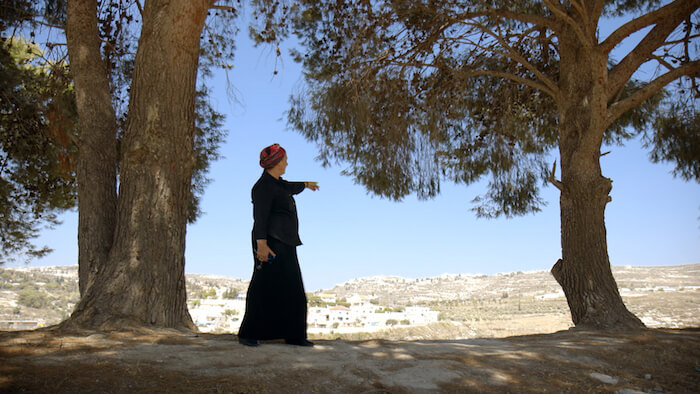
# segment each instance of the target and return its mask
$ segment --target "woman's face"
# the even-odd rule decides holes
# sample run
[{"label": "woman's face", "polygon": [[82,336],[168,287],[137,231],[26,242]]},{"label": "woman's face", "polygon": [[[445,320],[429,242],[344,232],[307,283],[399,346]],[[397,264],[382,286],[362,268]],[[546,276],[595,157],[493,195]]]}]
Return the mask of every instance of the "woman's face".
[{"label": "woman's face", "polygon": [[277,171],[279,171],[279,174],[282,175],[285,173],[288,164],[287,161],[287,156],[285,153],[285,155],[279,163],[275,166]]}]

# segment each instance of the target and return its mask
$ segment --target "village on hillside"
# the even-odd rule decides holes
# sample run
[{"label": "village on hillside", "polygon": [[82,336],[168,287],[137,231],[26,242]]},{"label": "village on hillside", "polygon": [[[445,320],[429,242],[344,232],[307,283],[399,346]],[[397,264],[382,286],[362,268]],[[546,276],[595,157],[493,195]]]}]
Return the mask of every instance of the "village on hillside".
[{"label": "village on hillside", "polygon": [[[565,296],[551,274],[545,271],[490,274],[446,274],[434,277],[412,279],[393,276],[380,276],[351,279],[330,289],[308,293],[308,333],[317,338],[366,338],[370,337],[413,338],[454,338],[495,337],[561,330],[571,327],[570,313]],[[700,290],[700,263],[676,266],[650,267],[612,267],[620,293],[629,309],[649,327],[684,328],[700,325],[698,298]],[[77,266],[0,268],[0,330],[23,330],[54,325],[70,316],[79,298]],[[247,280],[207,274],[187,274],[187,305],[194,322],[202,333],[237,333],[245,311]]]},{"label": "village on hillside", "polygon": [[[38,328],[55,324],[68,317],[78,300],[77,281],[77,266],[29,267],[0,270],[0,330],[21,330]],[[380,305],[376,298],[362,295],[338,296],[334,293],[307,293],[309,304],[307,321],[309,333],[327,334],[332,333],[373,332],[397,326],[421,326],[437,322],[439,312],[424,306],[390,306]],[[211,333],[236,333],[241,323],[245,309],[246,293],[238,290],[246,288],[248,282],[240,279],[195,274],[188,276],[188,306],[192,319],[200,331]]]},{"label": "village on hillside", "polygon": [[[423,306],[413,306],[392,308],[380,305],[375,301],[366,296],[356,294],[347,298],[337,298],[335,294],[322,293],[318,295],[309,295],[310,301],[307,319],[309,333],[332,333],[369,332],[381,330],[395,326],[419,326],[437,322],[439,312]],[[237,332],[242,320],[245,309],[246,293],[239,293],[232,300],[223,296],[228,289],[223,289],[224,293],[214,298],[201,299],[191,303],[189,310],[193,320],[201,332]]]}]

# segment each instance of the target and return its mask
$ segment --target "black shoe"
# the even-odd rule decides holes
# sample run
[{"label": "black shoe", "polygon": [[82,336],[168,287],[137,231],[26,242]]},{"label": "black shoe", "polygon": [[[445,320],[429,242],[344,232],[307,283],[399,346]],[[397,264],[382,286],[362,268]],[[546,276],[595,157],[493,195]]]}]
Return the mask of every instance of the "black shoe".
[{"label": "black shoe", "polygon": [[238,339],[239,343],[246,346],[253,347],[259,346],[259,344],[258,340],[239,337]]},{"label": "black shoe", "polygon": [[307,347],[313,347],[314,343],[305,339],[295,339],[297,340],[286,339],[285,342],[286,344],[298,346]]}]

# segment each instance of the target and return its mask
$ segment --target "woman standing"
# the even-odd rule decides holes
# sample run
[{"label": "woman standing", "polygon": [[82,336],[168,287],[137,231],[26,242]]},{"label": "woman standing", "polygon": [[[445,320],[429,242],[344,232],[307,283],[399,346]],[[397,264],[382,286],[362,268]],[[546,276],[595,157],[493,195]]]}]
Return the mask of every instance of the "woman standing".
[{"label": "woman standing", "polygon": [[287,157],[286,152],[278,143],[264,148],[260,155],[260,164],[265,170],[252,189],[252,195],[254,224],[252,234],[253,250],[255,263],[253,275],[247,292],[246,311],[238,335],[239,343],[248,346],[258,346],[258,340],[284,339],[287,344],[302,346],[313,346],[312,342],[308,341],[306,332],[307,302],[296,251],[296,247],[301,244],[298,232],[298,220],[295,202],[293,196],[308,188],[315,191],[319,189],[317,182],[289,182],[281,178],[287,168]]}]

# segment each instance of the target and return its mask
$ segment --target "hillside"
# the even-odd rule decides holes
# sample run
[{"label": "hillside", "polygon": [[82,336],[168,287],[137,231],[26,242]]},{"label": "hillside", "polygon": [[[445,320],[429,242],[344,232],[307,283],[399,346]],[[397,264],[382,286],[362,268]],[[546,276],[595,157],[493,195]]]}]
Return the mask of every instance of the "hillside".
[{"label": "hillside", "polygon": [[[378,333],[333,334],[329,336],[358,340],[372,338],[399,339],[432,339],[490,337],[550,332],[571,327],[568,307],[560,287],[547,271],[534,271],[490,275],[468,274],[448,274],[429,278],[411,279],[392,276],[382,276],[353,279],[329,289],[317,292],[317,295],[331,294],[340,299],[361,295],[377,304],[397,308],[409,306],[424,306],[440,312],[440,323],[426,328],[407,327],[397,328]],[[650,327],[684,328],[700,326],[700,264],[658,267],[613,267],[613,272],[624,300],[630,310],[638,316]],[[52,325],[67,317],[78,299],[77,282],[77,266],[0,269],[0,322],[40,321],[42,325]],[[188,304],[192,308],[197,308],[200,300],[208,298],[233,298],[247,289],[248,281],[220,276],[189,274],[187,278]]]},{"label": "hillside", "polygon": [[[410,279],[393,276],[381,276],[353,279],[326,291],[344,298],[357,293],[369,296],[381,304],[394,306],[409,305],[425,305],[441,312],[441,320],[454,323],[451,327],[435,327],[432,331],[409,329],[386,333],[381,337],[391,339],[409,338],[416,339],[496,337],[537,333],[547,333],[572,327],[568,306],[561,288],[548,271],[533,271],[490,275],[468,274],[446,274],[432,278]],[[635,314],[649,327],[661,327],[678,328],[700,326],[700,264],[651,267],[613,267],[613,272],[625,304]],[[348,339],[367,339],[369,336],[352,336]]]}]

